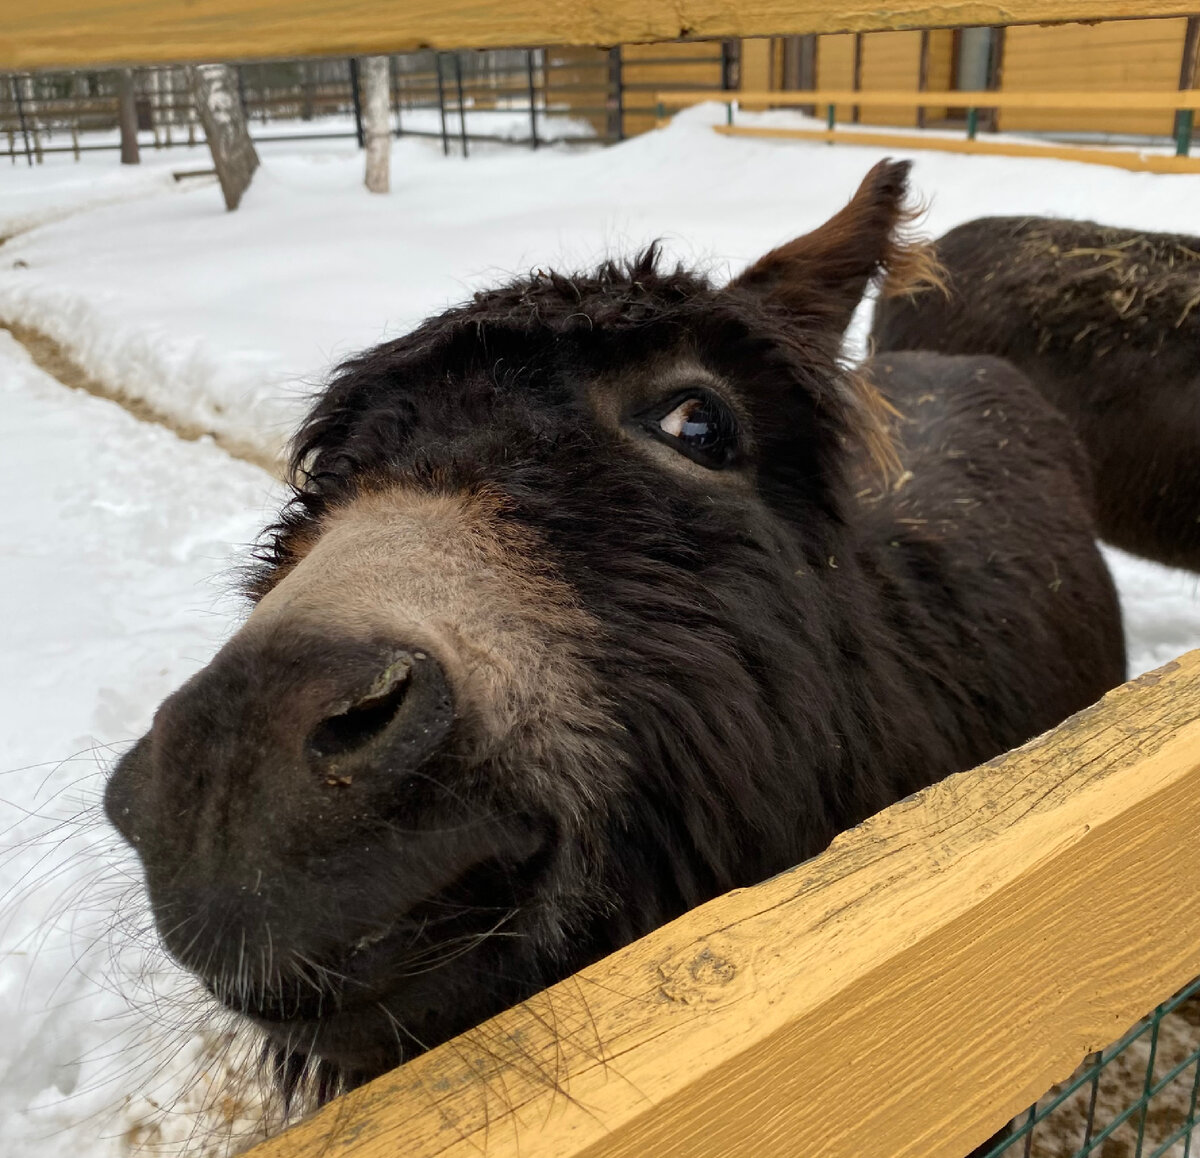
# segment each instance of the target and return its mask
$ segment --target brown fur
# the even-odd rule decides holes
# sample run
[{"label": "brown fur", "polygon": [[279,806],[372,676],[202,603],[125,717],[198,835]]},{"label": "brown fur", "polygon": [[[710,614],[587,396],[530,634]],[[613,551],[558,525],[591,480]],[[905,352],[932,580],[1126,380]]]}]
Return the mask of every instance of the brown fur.
[{"label": "brown fur", "polygon": [[937,252],[947,271],[950,294],[880,301],[873,334],[880,350],[927,349],[950,353],[989,353],[1004,357],[1023,370],[1046,397],[1067,416],[1089,453],[1095,486],[1096,515],[1101,535],[1119,547],[1169,564],[1200,571],[1200,237],[1113,228],[1092,223],[1040,218],[983,218],[955,228],[937,242]]},{"label": "brown fur", "polygon": [[[905,297],[944,283],[932,247],[915,233],[914,226],[924,214],[924,207],[896,197],[894,167],[883,161],[871,170],[850,202],[821,227],[768,252],[735,278],[732,285],[751,289],[789,312],[807,316],[822,311],[841,334],[869,286],[875,282],[885,297]],[[886,477],[897,469],[899,460],[890,435],[894,412],[864,374],[849,374],[847,380],[860,425],[858,433],[881,474]]]},{"label": "brown fur", "polygon": [[[496,492],[435,494],[393,484],[368,490],[328,514],[305,546],[305,554],[256,606],[242,632],[251,635],[310,621],[349,638],[395,637],[439,657],[459,704],[468,705],[479,748],[518,749],[531,769],[547,764],[551,750],[584,744],[583,751],[554,751],[554,759],[574,768],[587,764],[586,735],[614,727],[603,711],[604,698],[578,655],[580,645],[595,637],[599,627],[570,590],[542,561],[537,536],[502,516],[507,502]],[[596,792],[615,788],[594,779],[544,784],[542,791],[562,798],[563,808],[594,807]],[[557,720],[573,720],[574,729],[554,728]]]},{"label": "brown fur", "polygon": [[[831,224],[776,250],[724,288],[686,269],[663,270],[655,251],[580,275],[540,274],[491,290],[341,367],[296,440],[297,489],[262,551],[255,613],[210,664],[160,706],[152,729],[121,761],[107,788],[107,813],[141,855],[157,925],[170,952],[270,1036],[285,1091],[314,1069],[322,1095],[365,1079],[462,1031],[701,902],[813,856],[840,831],[945,774],[981,763],[1087,705],[1124,676],[1117,597],[1092,538],[1078,453],[1066,424],[1011,366],[996,359],[897,354],[849,376],[842,357],[843,330],[867,284],[890,268],[905,280],[920,266],[902,257],[906,163],[882,164]],[[904,470],[885,491],[864,493],[888,423]]]}]

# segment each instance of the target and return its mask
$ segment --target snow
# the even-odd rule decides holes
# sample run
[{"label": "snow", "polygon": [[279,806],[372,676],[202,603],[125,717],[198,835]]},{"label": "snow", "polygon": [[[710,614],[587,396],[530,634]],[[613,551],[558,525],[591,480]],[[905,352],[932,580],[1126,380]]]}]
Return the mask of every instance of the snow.
[{"label": "snow", "polygon": [[[0,1112],[7,1153],[32,1155],[60,1147],[87,1155],[127,1154],[124,1132],[153,1119],[161,1051],[171,1038],[146,1015],[180,1009],[190,987],[142,953],[148,940],[143,907],[136,903],[137,867],[102,822],[97,809],[106,768],[129,740],[146,728],[157,701],[197,670],[229,631],[239,609],[219,579],[231,567],[230,545],[249,542],[280,497],[280,488],[260,470],[230,459],[209,442],[183,442],[165,429],[138,421],[114,403],[68,391],[37,369],[9,334],[0,330],[0,391],[4,444],[0,484],[10,499],[5,515],[5,557],[0,598],[9,612],[0,628],[0,651],[10,659],[0,669],[0,795],[4,808],[0,885],[0,997],[7,1012],[0,1062]],[[192,1080],[206,1039],[183,1034],[176,1081]],[[148,1002],[145,1012],[134,1016],[118,985]],[[180,1118],[163,1137],[186,1136],[193,1124]]]},{"label": "snow", "polygon": [[[259,144],[263,164],[237,213],[227,214],[213,179],[175,181],[171,172],[209,167],[203,149],[143,150],[144,165],[122,169],[115,154],[50,155],[41,167],[11,166],[0,178],[0,290],[0,321],[25,323],[51,336],[95,379],[180,422],[277,452],[309,395],[340,357],[393,335],[476,289],[535,266],[579,267],[662,238],[670,254],[720,276],[834,213],[883,150],[718,137],[709,127],[725,114],[715,105],[681,115],[670,128],[607,150],[472,145],[470,160],[443,157],[439,140],[393,141],[390,196],[370,196],[362,187],[362,157],[350,139]],[[0,1065],[0,1133],[7,1151],[41,1158],[57,1152],[116,1158],[140,1143],[177,1147],[190,1134],[231,1129],[221,1114],[196,1114],[221,1083],[223,1039],[188,1033],[190,986],[154,954],[136,891],[136,867],[97,815],[106,767],[147,724],[157,701],[199,667],[236,625],[241,605],[227,594],[233,566],[280,499],[277,483],[204,440],[187,443],[105,401],[66,389],[39,370],[6,332],[0,331],[0,430],[6,509],[0,604],[9,610],[0,634],[0,800],[5,814],[0,862],[0,990],[8,1015]],[[1045,213],[1194,233],[1200,177],[1135,174],[1064,162],[914,153],[914,184],[930,202],[926,228],[935,234],[982,213]],[[1200,644],[1200,579],[1105,549],[1123,596],[1133,674]],[[809,123],[793,113],[742,114],[744,123]],[[852,341],[860,346],[869,315],[860,313]]]}]

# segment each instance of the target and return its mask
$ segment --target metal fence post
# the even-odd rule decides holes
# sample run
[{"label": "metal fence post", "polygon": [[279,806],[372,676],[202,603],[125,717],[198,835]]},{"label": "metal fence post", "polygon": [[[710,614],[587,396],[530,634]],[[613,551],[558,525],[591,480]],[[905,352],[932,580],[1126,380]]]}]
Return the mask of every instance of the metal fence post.
[{"label": "metal fence post", "polygon": [[449,155],[449,142],[447,129],[444,85],[442,64],[443,54],[438,51],[435,55],[435,67],[440,117],[441,137],[444,157]]},{"label": "metal fence post", "polygon": [[739,89],[740,59],[740,41],[736,39],[726,39],[721,42],[721,88],[726,91]]},{"label": "metal fence post", "polygon": [[[728,92],[737,89],[740,69],[740,41],[724,40],[721,44],[721,88]],[[733,125],[733,101],[725,101],[725,125]]]},{"label": "metal fence post", "polygon": [[238,96],[242,111],[243,119],[249,122],[248,105],[243,66],[238,64],[235,69]]},{"label": "metal fence post", "polygon": [[532,49],[527,49],[526,54],[528,93],[530,108],[530,143],[533,150],[537,149],[539,145],[537,126],[537,118],[535,80],[534,57]]},{"label": "metal fence post", "polygon": [[[853,77],[852,88],[857,93],[862,89],[863,33],[854,33]],[[856,124],[860,122],[862,106],[856,103],[852,107],[852,121]]]},{"label": "metal fence post", "polygon": [[[1187,22],[1181,61],[1179,89],[1190,89],[1195,85],[1200,64],[1200,15],[1194,15],[1189,17]],[[1191,139],[1194,129],[1194,109],[1181,109],[1176,112],[1174,131],[1177,156],[1187,156],[1190,151]]]},{"label": "metal fence post", "polygon": [[360,149],[365,147],[365,141],[362,120],[362,114],[361,97],[359,85],[359,71],[357,59],[352,56],[349,60],[351,89],[355,122],[355,128],[357,143]]},{"label": "metal fence post", "polygon": [[10,76],[10,83],[17,111],[19,124],[23,139],[25,152],[29,166],[33,167],[33,158],[20,90],[20,86],[15,76]]},{"label": "metal fence post", "polygon": [[623,72],[620,46],[616,46],[608,50],[608,68],[610,92],[609,101],[608,134],[610,138],[619,141],[624,139],[624,113]]},{"label": "metal fence post", "polygon": [[[917,88],[920,93],[928,89],[928,76],[930,59],[931,39],[929,30],[922,30],[920,37],[918,76]],[[925,105],[917,106],[916,115],[917,127],[922,130],[926,128],[927,112]]]},{"label": "metal fence post", "polygon": [[390,55],[389,59],[391,98],[395,110],[396,122],[395,135],[398,139],[403,135],[402,118],[402,105],[399,63],[395,55]]},{"label": "metal fence post", "polygon": [[1194,127],[1194,111],[1190,109],[1178,111],[1176,121],[1176,156],[1189,156],[1191,141]]},{"label": "metal fence post", "polygon": [[453,55],[460,130],[462,153],[465,160],[468,156],[468,144],[461,64],[461,54],[456,51]]}]

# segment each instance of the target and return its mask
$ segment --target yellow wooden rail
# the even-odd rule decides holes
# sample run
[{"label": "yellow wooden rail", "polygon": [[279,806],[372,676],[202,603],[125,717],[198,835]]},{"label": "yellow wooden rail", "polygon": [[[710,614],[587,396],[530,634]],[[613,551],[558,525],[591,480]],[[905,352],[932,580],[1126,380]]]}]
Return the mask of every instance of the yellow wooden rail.
[{"label": "yellow wooden rail", "polygon": [[693,37],[747,37],[783,34],[1050,22],[1185,15],[1195,8],[1195,0],[951,0],[880,4],[870,0],[739,0],[735,5],[719,0],[511,0],[483,3],[473,0],[153,0],[0,0],[0,69],[18,69],[319,54],[392,52],[421,48],[495,47],[552,44],[616,44]]},{"label": "yellow wooden rail", "polygon": [[713,131],[728,136],[754,138],[803,140],[909,150],[928,150],[968,154],[1062,160],[1113,167],[1136,172],[1169,173],[1200,173],[1200,157],[1146,153],[1120,149],[1108,149],[981,139],[955,138],[933,133],[907,133],[894,131],[805,129],[716,125]]},{"label": "yellow wooden rail", "polygon": [[308,1122],[253,1151],[255,1158],[756,1158],[958,1158],[1200,971],[1200,840],[1200,651],[1131,683],[1027,746],[903,801],[837,839],[822,856],[764,883],[717,899],[480,1027],[334,1103]]},{"label": "yellow wooden rail", "polygon": [[[729,106],[729,123],[715,130],[731,136],[810,140],[908,149],[945,151],[975,154],[1061,159],[1155,173],[1200,173],[1200,166],[1189,156],[1193,111],[1200,108],[1200,89],[1125,92],[946,90],[941,91],[816,89],[779,91],[756,90],[715,93],[711,90],[664,92],[656,94],[661,118],[669,108],[718,99]],[[1176,132],[1176,157],[1129,151],[975,139],[976,117],[980,108],[1082,110],[1106,109],[1175,111],[1184,114]],[[889,131],[844,131],[834,127],[835,108],[848,105],[863,107],[947,107],[968,109],[967,139]],[[733,126],[733,105],[743,108],[819,106],[827,110],[827,129]]]},{"label": "yellow wooden rail", "polygon": [[733,101],[745,108],[839,105],[970,108],[1080,110],[1200,110],[1200,89],[1158,91],[1076,92],[961,90],[926,91],[833,89],[774,91],[731,91],[716,93],[711,90],[659,92],[655,100],[666,106],[683,106],[712,100]]}]

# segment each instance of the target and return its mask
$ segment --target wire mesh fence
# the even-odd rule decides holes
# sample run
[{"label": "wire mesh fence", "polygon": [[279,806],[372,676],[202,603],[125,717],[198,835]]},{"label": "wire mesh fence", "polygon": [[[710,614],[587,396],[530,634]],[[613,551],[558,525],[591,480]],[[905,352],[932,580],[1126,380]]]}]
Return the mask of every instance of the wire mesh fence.
[{"label": "wire mesh fence", "polygon": [[1200,982],[1199,978],[1158,1008],[1112,1045],[1088,1056],[1070,1079],[1051,1090],[1012,1124],[1009,1135],[983,1154],[983,1158],[1200,1158],[1200,1130],[1196,1121],[1200,1096]]},{"label": "wire mesh fence", "polygon": [[[440,139],[444,151],[468,155],[473,142],[498,142],[536,148],[545,144],[614,143],[655,116],[654,92],[709,86],[714,92],[736,86],[737,43],[731,40],[659,46],[652,56],[636,48],[538,48],[397,54],[390,57],[392,123],[395,134]],[[47,154],[119,149],[120,70],[0,74],[0,156],[38,164]],[[357,61],[351,58],[243,62],[235,65],[239,99],[255,142],[362,138]],[[202,136],[184,67],[145,67],[131,71],[139,144],[157,149],[196,144]]]}]

